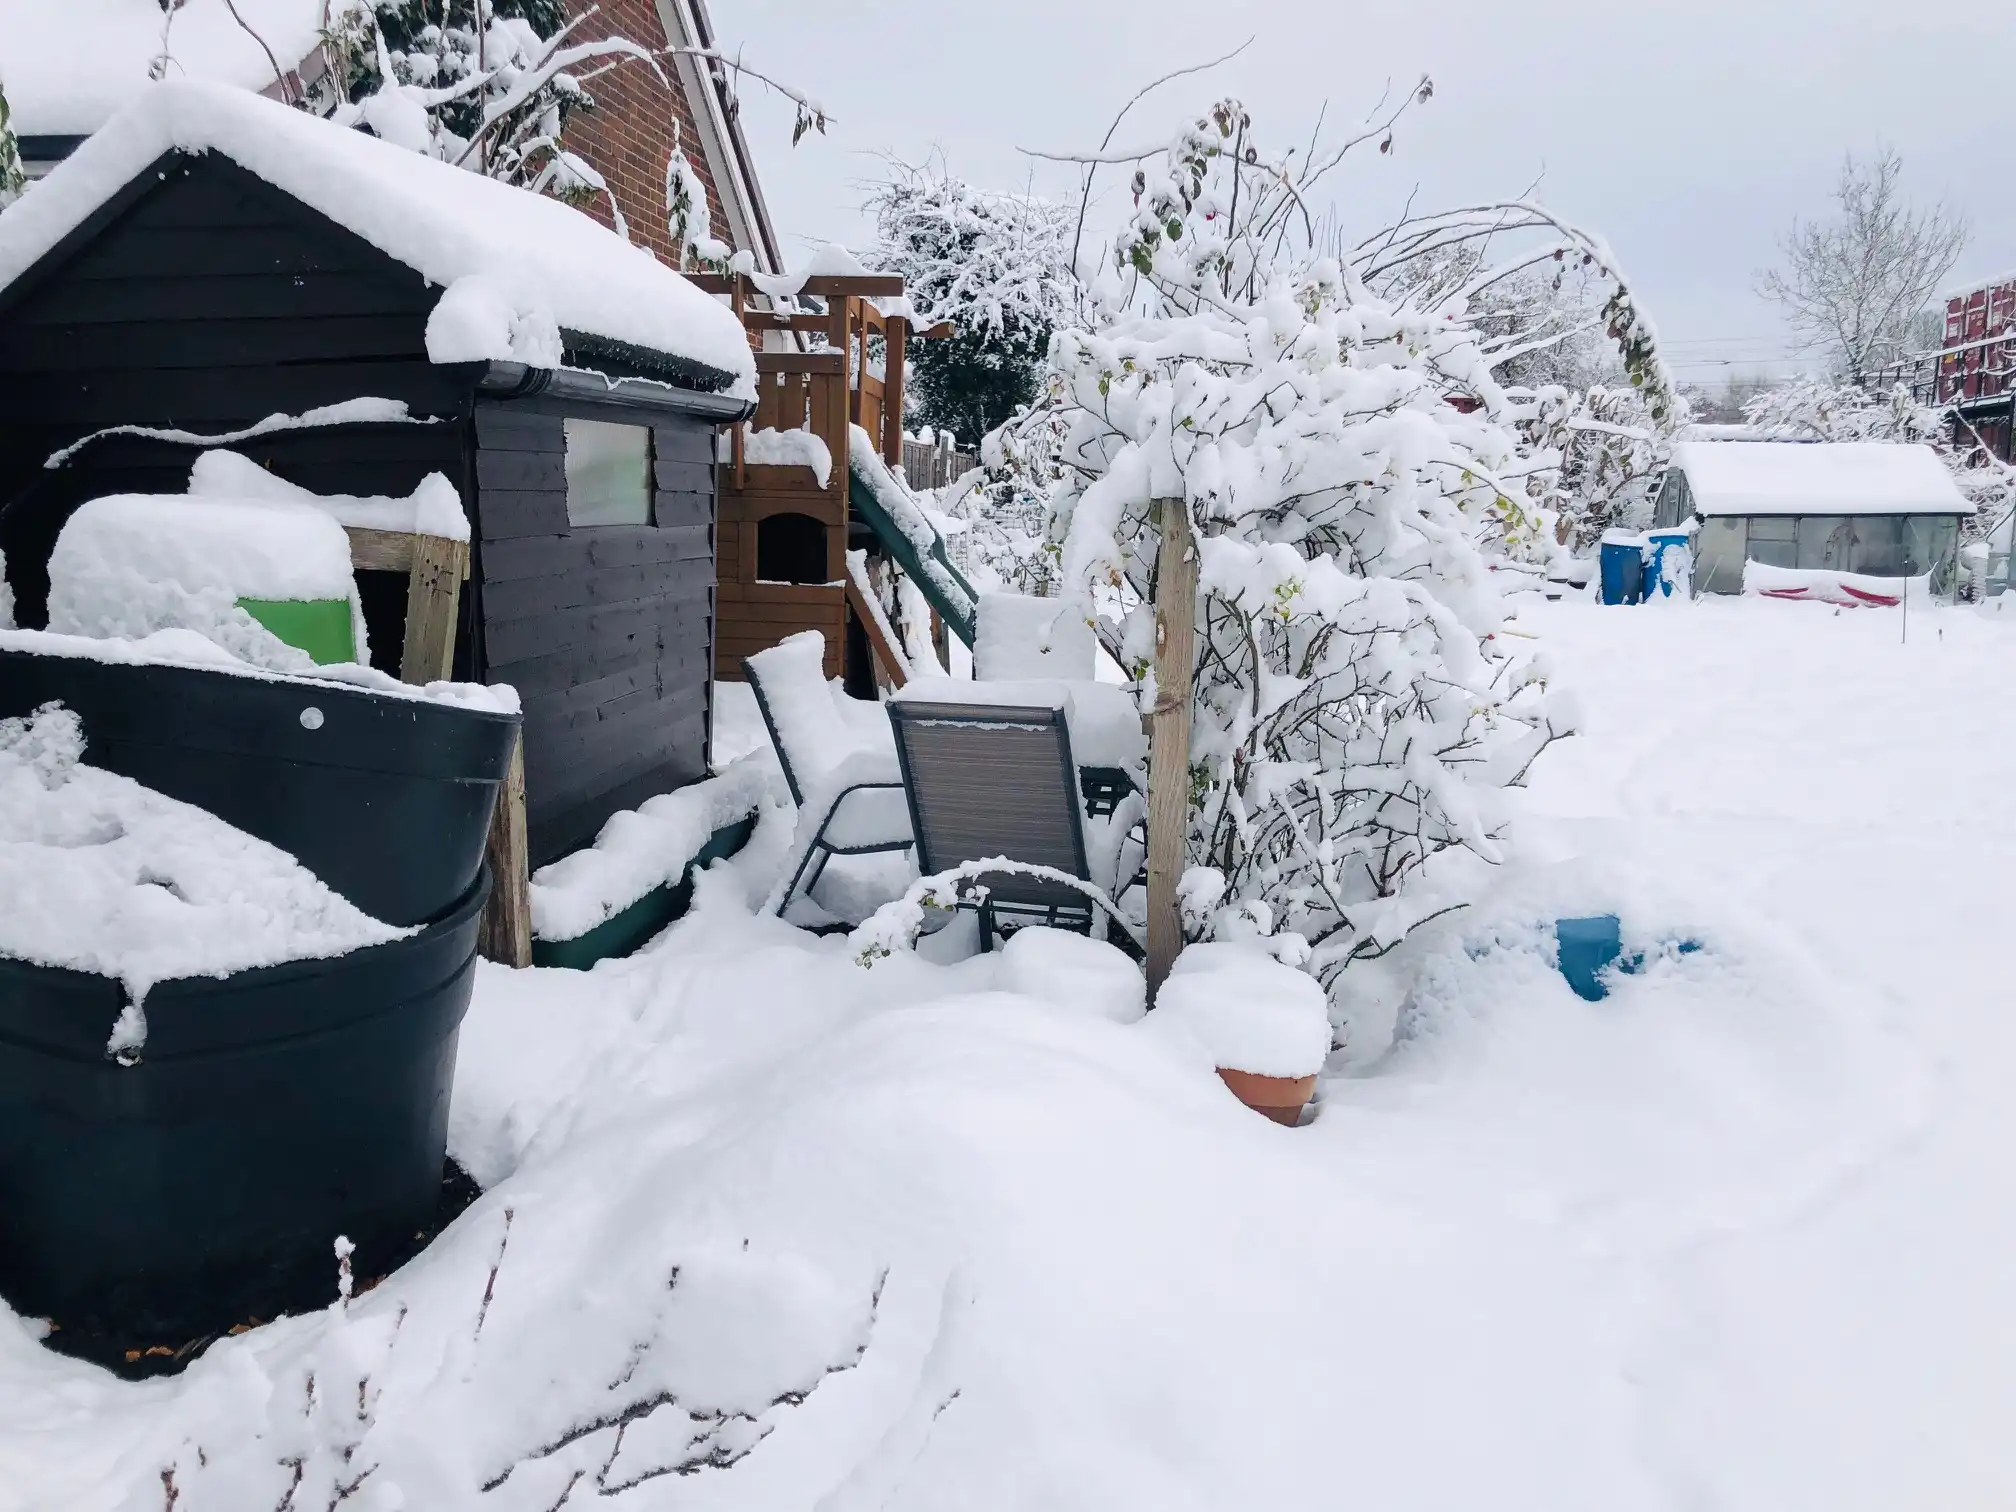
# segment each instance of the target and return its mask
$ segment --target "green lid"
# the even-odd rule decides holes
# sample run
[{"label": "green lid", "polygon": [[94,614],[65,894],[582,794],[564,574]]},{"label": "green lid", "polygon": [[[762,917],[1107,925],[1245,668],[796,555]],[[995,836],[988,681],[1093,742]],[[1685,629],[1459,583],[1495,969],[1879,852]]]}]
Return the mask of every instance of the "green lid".
[{"label": "green lid", "polygon": [[306,652],[316,663],[323,665],[356,661],[351,604],[347,599],[302,600],[271,600],[239,598],[237,604],[286,644]]}]

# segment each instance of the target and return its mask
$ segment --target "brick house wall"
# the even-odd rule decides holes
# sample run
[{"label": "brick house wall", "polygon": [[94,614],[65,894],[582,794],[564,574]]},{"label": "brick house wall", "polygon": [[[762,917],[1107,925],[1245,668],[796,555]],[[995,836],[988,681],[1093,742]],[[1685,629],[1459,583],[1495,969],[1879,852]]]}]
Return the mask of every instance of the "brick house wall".
[{"label": "brick house wall", "polygon": [[[605,177],[626,221],[631,242],[652,249],[669,266],[680,267],[680,252],[671,239],[665,205],[665,171],[676,121],[685,152],[706,189],[712,235],[732,242],[721,207],[721,197],[674,59],[660,59],[665,83],[642,61],[625,61],[586,85],[596,108],[571,112],[563,138],[566,147],[583,157]],[[595,9],[570,37],[577,42],[619,36],[655,51],[670,45],[655,0],[567,0],[569,17]],[[586,208],[606,225],[612,223],[606,200],[598,196]]]}]

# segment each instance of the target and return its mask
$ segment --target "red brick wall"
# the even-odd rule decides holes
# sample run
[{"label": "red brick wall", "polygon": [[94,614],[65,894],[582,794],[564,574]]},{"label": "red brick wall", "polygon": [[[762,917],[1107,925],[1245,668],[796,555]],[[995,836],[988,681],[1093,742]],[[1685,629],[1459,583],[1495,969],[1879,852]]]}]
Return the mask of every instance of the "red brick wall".
[{"label": "red brick wall", "polygon": [[[673,122],[678,122],[682,146],[707,190],[713,236],[729,240],[718,192],[681,81],[676,60],[665,58],[658,61],[670,88],[643,61],[625,61],[586,84],[596,108],[570,114],[563,142],[605,177],[624,215],[632,243],[651,248],[667,265],[679,267],[679,250],[672,244],[665,205],[664,174],[673,138]],[[669,45],[653,0],[567,0],[569,16],[597,8],[569,37],[572,42],[619,36],[656,51]],[[611,223],[606,201],[599,195],[589,209],[606,224]]]}]

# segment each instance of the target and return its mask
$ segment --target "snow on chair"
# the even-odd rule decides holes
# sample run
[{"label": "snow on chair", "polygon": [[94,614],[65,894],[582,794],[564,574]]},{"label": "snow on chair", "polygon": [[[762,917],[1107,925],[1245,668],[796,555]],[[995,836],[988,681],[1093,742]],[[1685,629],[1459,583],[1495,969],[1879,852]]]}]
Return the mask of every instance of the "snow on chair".
[{"label": "snow on chair", "polygon": [[1065,708],[908,700],[889,704],[922,874],[935,877],[969,864],[1000,860],[1061,873],[1058,880],[1022,871],[977,874],[966,890],[979,919],[983,949],[1009,928],[1036,923],[1090,933],[1098,914],[1083,888],[1060,879],[1072,877],[1111,898],[1115,876],[1096,877],[1090,860],[1070,731]]},{"label": "snow on chair", "polygon": [[809,896],[832,857],[907,851],[913,843],[901,772],[892,746],[863,727],[850,727],[824,674],[824,637],[817,631],[803,631],[744,659],[744,668],[800,816],[787,881],[766,904],[768,911],[783,916],[801,891]]}]

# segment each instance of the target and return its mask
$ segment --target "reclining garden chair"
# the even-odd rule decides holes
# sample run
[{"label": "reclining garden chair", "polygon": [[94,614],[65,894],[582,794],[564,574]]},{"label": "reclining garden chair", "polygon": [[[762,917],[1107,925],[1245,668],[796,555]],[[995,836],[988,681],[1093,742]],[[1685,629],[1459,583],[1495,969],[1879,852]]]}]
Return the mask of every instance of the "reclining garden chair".
[{"label": "reclining garden chair", "polygon": [[832,857],[907,851],[913,842],[901,771],[890,741],[849,725],[824,674],[824,638],[815,630],[790,636],[777,646],[745,658],[743,665],[800,816],[786,884],[772,894],[767,908],[782,917],[801,892],[810,895]]},{"label": "reclining garden chair", "polygon": [[[1089,884],[1110,900],[1123,889],[1115,876],[1095,876],[1086,846],[1084,801],[1065,714],[1061,708],[899,700],[889,706],[921,873],[929,877],[967,863],[999,858],[1049,868]],[[1110,919],[1082,890],[1042,877],[1006,872],[980,875],[963,889],[978,914],[983,950],[996,938],[1029,923],[1092,932]]]}]

